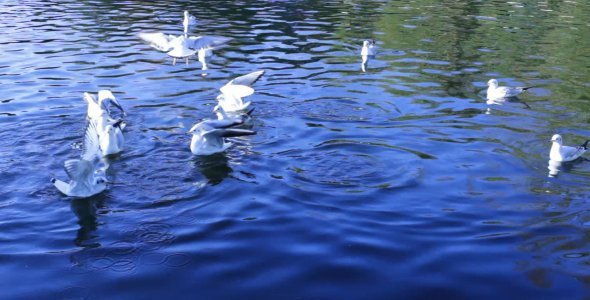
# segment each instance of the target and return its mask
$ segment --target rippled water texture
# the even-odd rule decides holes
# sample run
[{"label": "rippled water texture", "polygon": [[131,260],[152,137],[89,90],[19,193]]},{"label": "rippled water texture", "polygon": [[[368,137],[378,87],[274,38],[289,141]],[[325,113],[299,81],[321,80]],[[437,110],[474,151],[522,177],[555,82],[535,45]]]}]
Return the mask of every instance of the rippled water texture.
[{"label": "rippled water texture", "polygon": [[[254,298],[258,299],[535,298],[572,299],[588,297],[590,281],[590,160],[563,165],[557,177],[549,178],[547,165],[551,134],[561,133],[568,144],[580,143],[590,136],[590,4],[585,1],[224,1],[181,2],[4,0],[0,4],[0,183],[0,299],[87,299]],[[58,193],[48,180],[52,177],[66,178],[62,162],[80,155],[86,107],[81,93],[111,88],[128,112],[127,151],[110,162],[108,191],[88,200],[72,200]],[[234,139],[234,146],[225,153],[201,158],[190,155],[188,129],[198,120],[211,117],[218,89],[233,77],[261,69],[266,71],[253,96],[255,136]],[[210,70],[202,71],[198,62],[173,66],[169,58],[143,44],[135,35],[143,30],[180,34],[181,14],[186,8],[200,20],[196,34],[223,35],[234,39],[209,62]],[[484,91],[489,78],[497,78],[502,85],[536,85],[517,101],[487,105]],[[361,72],[360,45],[365,38],[376,39],[380,54]]]}]

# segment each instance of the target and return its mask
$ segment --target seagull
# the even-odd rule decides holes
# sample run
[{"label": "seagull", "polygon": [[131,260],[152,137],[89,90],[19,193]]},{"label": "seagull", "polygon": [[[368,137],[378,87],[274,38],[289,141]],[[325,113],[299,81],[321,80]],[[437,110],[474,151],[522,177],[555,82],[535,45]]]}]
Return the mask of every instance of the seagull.
[{"label": "seagull", "polygon": [[228,82],[227,84],[220,88],[221,94],[217,96],[218,105],[226,112],[235,112],[245,110],[251,103],[250,101],[244,102],[242,98],[252,95],[255,91],[251,86],[263,75],[265,71],[257,71],[236,78]]},{"label": "seagull", "polygon": [[228,120],[235,119],[242,120],[244,124],[248,123],[249,120],[251,120],[251,116],[254,110],[254,108],[251,109],[244,113],[240,112],[236,113],[237,112],[233,112],[229,113],[225,111],[219,104],[214,107],[213,111],[216,115],[218,120]]},{"label": "seagull", "polygon": [[203,54],[199,54],[199,59],[201,62],[201,55],[205,59],[206,56],[210,56],[212,50],[225,44],[231,40],[231,38],[216,36],[206,36],[188,37],[184,35],[179,36],[169,35],[159,32],[155,33],[139,33],[138,37],[149,44],[154,49],[164,52],[168,55],[173,58],[173,65],[176,64],[177,59],[185,59],[187,65],[189,61],[189,57],[194,55],[198,52],[203,51]]},{"label": "seagull", "polygon": [[111,104],[121,110],[124,115],[126,115],[125,111],[110,90],[100,90],[98,93],[98,102],[95,97],[89,93],[85,92],[84,95],[84,99],[88,104],[87,115],[88,119],[92,120],[96,120],[101,117],[105,113],[110,116],[110,106]]},{"label": "seagull", "polygon": [[563,162],[572,161],[578,158],[588,150],[588,143],[590,140],[586,140],[586,142],[581,145],[576,147],[569,146],[565,146],[564,147],[562,137],[558,134],[553,135],[551,140],[552,142],[552,146],[550,152],[550,160],[558,162]]},{"label": "seagull", "polygon": [[527,90],[533,87],[499,87],[497,79],[491,79],[488,81],[487,98],[490,99],[500,99],[514,97]]},{"label": "seagull", "polygon": [[363,45],[361,51],[361,56],[375,56],[376,54],[377,47],[374,40],[365,40],[363,43]]},{"label": "seagull", "polygon": [[190,15],[188,11],[184,11],[184,15],[183,24],[184,32],[185,36],[188,36],[188,31],[189,31],[191,26],[195,26],[196,24],[196,19],[194,16]]},{"label": "seagull", "polygon": [[251,130],[231,128],[243,124],[243,120],[236,118],[235,119],[215,120],[206,120],[196,124],[188,131],[193,135],[190,146],[191,152],[195,155],[208,155],[224,151],[233,144],[230,142],[226,142],[225,137],[233,137],[251,135],[257,134],[256,132]]},{"label": "seagull", "polygon": [[369,57],[374,57],[376,53],[377,48],[375,44],[374,40],[365,40],[362,47],[361,51],[361,55],[362,59],[361,68],[363,72],[366,72],[366,67],[368,63]]},{"label": "seagull", "polygon": [[124,139],[122,131],[125,127],[125,122],[121,119],[114,121],[108,120],[108,116],[103,115],[96,123],[99,141],[100,150],[103,156],[113,155],[119,153],[123,150],[124,143]]},{"label": "seagull", "polygon": [[98,134],[94,123],[90,122],[86,130],[85,135],[81,159],[73,159],[67,160],[64,164],[64,168],[70,179],[69,183],[53,178],[52,177],[51,181],[59,191],[68,196],[80,198],[90,197],[103,191],[106,189],[106,177],[100,173],[97,167],[99,159],[98,160],[99,147]]}]

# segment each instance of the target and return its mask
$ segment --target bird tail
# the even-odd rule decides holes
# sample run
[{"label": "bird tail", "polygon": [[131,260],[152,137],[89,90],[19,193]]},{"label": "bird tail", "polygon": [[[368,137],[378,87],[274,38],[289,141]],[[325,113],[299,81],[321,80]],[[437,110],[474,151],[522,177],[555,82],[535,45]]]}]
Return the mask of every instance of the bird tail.
[{"label": "bird tail", "polygon": [[56,179],[54,178],[52,178],[50,179],[51,183],[55,183],[56,181]]},{"label": "bird tail", "polygon": [[525,91],[532,88],[535,88],[535,86],[529,86],[527,87],[523,87],[522,90]]},{"label": "bird tail", "polygon": [[586,150],[588,150],[588,144],[590,141],[590,140],[586,140],[584,144],[583,144],[580,146]]}]

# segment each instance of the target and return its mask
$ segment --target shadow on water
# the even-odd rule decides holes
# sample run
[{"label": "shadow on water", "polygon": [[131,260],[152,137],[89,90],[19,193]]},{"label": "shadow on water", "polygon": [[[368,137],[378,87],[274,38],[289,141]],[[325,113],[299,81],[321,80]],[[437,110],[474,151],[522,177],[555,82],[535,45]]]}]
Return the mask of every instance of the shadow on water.
[{"label": "shadow on water", "polygon": [[209,184],[216,185],[220,183],[232,173],[233,171],[231,167],[229,167],[227,155],[223,152],[204,156],[196,156],[191,159],[195,167],[199,169],[203,176],[207,178]]},{"label": "shadow on water", "polygon": [[98,237],[95,232],[96,232],[100,223],[98,222],[97,211],[104,208],[104,195],[97,195],[90,198],[82,199],[72,199],[70,202],[71,211],[75,214],[78,219],[78,223],[80,227],[77,231],[76,237],[74,241],[74,244],[79,247],[89,248],[100,247],[101,245],[99,241],[96,241]]}]

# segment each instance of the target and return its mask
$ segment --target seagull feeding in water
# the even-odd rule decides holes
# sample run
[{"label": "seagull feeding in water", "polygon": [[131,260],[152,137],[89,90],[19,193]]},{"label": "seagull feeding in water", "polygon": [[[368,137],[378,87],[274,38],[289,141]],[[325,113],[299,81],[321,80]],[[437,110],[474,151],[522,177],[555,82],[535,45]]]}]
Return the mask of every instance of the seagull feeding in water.
[{"label": "seagull feeding in water", "polygon": [[572,161],[578,158],[586,152],[588,148],[588,144],[589,140],[588,140],[583,144],[579,146],[575,147],[569,146],[565,146],[564,147],[562,137],[558,134],[553,135],[551,140],[552,142],[552,146],[550,152],[550,160],[558,162],[563,162]]},{"label": "seagull feeding in water", "polygon": [[487,94],[487,99],[502,99],[506,98],[515,97],[524,91],[525,91],[533,87],[499,87],[497,79],[490,79],[487,84],[488,85]]},{"label": "seagull feeding in water", "polygon": [[244,102],[242,98],[252,95],[255,91],[251,86],[263,75],[265,71],[257,71],[236,78],[228,82],[227,84],[220,88],[222,94],[217,96],[218,105],[226,112],[235,112],[245,110],[251,103],[250,101]]},{"label": "seagull feeding in water", "polygon": [[188,36],[188,33],[191,27],[196,25],[196,19],[194,16],[190,15],[188,11],[184,11],[184,15],[183,24],[184,32],[185,36]]},{"label": "seagull feeding in water", "polygon": [[122,119],[115,121],[109,120],[108,116],[104,115],[96,121],[96,125],[99,138],[99,146],[102,156],[106,156],[115,154],[119,153],[123,150],[124,142],[124,137],[122,131],[126,125]]},{"label": "seagull feeding in water", "polygon": [[226,137],[233,137],[251,135],[257,134],[256,132],[251,130],[231,128],[243,124],[243,120],[238,118],[232,118],[234,119],[214,120],[206,120],[196,124],[188,131],[193,135],[190,146],[191,152],[196,155],[208,155],[223,151],[230,147],[232,143],[225,140]]},{"label": "seagull feeding in water", "polygon": [[51,181],[59,191],[68,196],[83,198],[89,197],[99,193],[105,190],[107,181],[105,176],[101,174],[98,168],[99,156],[99,145],[98,134],[94,123],[90,122],[86,130],[83,146],[83,151],[80,159],[73,159],[67,160],[64,164],[64,168],[70,179],[69,183],[53,178],[52,177]]},{"label": "seagull feeding in water", "polygon": [[118,108],[125,115],[126,115],[125,111],[110,90],[100,90],[98,93],[98,101],[94,96],[89,93],[84,92],[84,99],[88,104],[87,115],[88,119],[92,120],[96,120],[106,113],[110,117],[110,106],[111,104]]},{"label": "seagull feeding in water", "polygon": [[98,145],[103,157],[105,156],[122,152],[124,140],[122,131],[126,124],[120,119],[115,121],[110,114],[110,104],[112,104],[121,110],[126,117],[126,114],[122,107],[113,95],[111,91],[107,90],[102,90],[98,92],[98,102],[94,96],[88,93],[84,93],[84,98],[88,105],[88,119],[96,129],[98,135],[99,141]]}]

